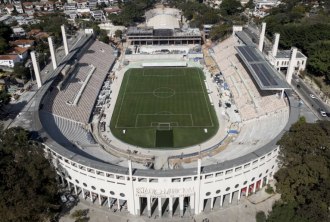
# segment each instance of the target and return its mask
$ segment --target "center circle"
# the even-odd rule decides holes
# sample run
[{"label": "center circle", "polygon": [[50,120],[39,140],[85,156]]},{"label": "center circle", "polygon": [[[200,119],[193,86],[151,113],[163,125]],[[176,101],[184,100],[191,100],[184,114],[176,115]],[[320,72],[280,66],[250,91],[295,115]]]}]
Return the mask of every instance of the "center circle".
[{"label": "center circle", "polygon": [[153,91],[153,95],[160,98],[167,98],[171,97],[175,95],[175,90],[171,89],[173,88],[163,87],[159,87],[161,88],[158,88]]}]

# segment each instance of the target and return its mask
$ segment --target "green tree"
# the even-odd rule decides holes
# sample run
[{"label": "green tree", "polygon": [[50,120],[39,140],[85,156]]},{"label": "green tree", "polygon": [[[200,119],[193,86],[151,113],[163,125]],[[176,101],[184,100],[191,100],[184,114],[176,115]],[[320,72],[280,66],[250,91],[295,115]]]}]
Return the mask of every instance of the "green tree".
[{"label": "green tree", "polygon": [[[283,203],[274,206],[270,221],[329,221],[330,190],[330,122],[323,121],[313,124],[299,121],[290,128],[290,130],[279,140],[280,150],[279,159],[281,168],[275,175],[277,182],[276,189],[281,195]],[[287,214],[288,220],[281,220],[280,214]]]},{"label": "green tree", "polygon": [[213,26],[210,32],[210,37],[212,40],[225,39],[228,35],[232,33],[232,26],[233,25],[224,23],[225,24],[221,24]]},{"label": "green tree", "polygon": [[239,0],[223,0],[221,4],[220,5],[221,14],[225,16],[228,15],[233,15],[242,12],[243,8]]},{"label": "green tree", "polygon": [[264,211],[258,211],[256,215],[256,222],[266,222],[266,216]]},{"label": "green tree", "polygon": [[8,222],[31,221],[47,221],[51,218],[58,212],[59,208],[58,187],[56,179],[55,181],[56,174],[49,161],[45,158],[43,150],[40,144],[30,140],[30,134],[22,128],[11,128],[0,132],[0,192],[1,196],[0,201],[0,221]]},{"label": "green tree", "polygon": [[10,102],[10,98],[11,98],[10,94],[8,94],[5,90],[1,90],[3,91],[0,91],[0,107],[1,107],[9,103]]},{"label": "green tree", "polygon": [[121,39],[122,37],[122,33],[123,35],[122,30],[119,30],[119,29],[115,31],[115,35],[114,36]]},{"label": "green tree", "polygon": [[16,64],[15,65],[13,71],[15,77],[21,79],[23,79],[27,80],[31,78],[29,68],[23,66],[22,64],[18,63]]},{"label": "green tree", "polygon": [[9,45],[7,41],[2,37],[0,37],[0,54],[4,54],[9,48]]}]

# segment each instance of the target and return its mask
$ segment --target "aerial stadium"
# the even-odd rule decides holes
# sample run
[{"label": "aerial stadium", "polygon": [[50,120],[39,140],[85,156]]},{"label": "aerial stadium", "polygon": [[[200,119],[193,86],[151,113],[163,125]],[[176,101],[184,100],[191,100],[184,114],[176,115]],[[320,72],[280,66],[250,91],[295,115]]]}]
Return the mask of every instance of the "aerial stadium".
[{"label": "aerial stadium", "polygon": [[[290,85],[266,59],[262,51],[265,26],[261,31],[259,46],[251,41],[245,28],[235,27],[232,35],[223,41],[206,49],[201,47],[201,33],[197,30],[186,27],[178,10],[165,8],[148,11],[145,27],[129,27],[127,34],[127,48],[118,59],[116,49],[95,39],[92,34],[85,34],[72,48],[68,48],[64,26],[62,32],[66,55],[60,64],[56,63],[53,46],[49,40],[54,68],[50,78],[46,82],[37,77],[39,88],[35,103],[34,130],[38,131],[43,139],[47,155],[55,166],[60,183],[79,197],[117,212],[126,212],[138,216],[171,218],[195,215],[239,203],[240,199],[256,192],[273,180],[273,175],[278,169],[277,157],[279,149],[276,143],[281,136],[298,117],[292,106],[294,102],[290,96]],[[38,66],[32,52],[34,69],[38,77]],[[139,31],[138,39],[130,34]]]}]

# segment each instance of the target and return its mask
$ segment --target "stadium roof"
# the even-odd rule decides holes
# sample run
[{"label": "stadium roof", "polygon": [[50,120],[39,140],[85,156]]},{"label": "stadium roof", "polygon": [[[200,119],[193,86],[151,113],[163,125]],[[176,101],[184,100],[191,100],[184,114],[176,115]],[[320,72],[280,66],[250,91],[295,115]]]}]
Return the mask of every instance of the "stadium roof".
[{"label": "stadium roof", "polygon": [[265,59],[263,55],[253,46],[237,46],[235,47],[240,57],[249,70],[261,90],[273,90],[290,89],[290,86],[279,74]]},{"label": "stadium roof", "polygon": [[179,23],[179,22],[175,16],[165,14],[161,14],[159,15],[155,15],[154,17],[150,18],[148,22],[147,21],[147,26],[152,27],[155,29],[173,29],[180,28]]}]

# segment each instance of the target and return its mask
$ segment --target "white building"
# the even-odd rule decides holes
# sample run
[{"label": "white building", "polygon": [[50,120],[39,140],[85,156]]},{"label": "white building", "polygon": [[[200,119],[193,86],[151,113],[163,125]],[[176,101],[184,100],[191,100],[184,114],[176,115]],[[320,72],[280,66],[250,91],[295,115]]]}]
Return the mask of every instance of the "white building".
[{"label": "white building", "polygon": [[18,55],[0,55],[0,67],[2,66],[6,67],[13,68],[16,63],[20,62],[20,59]]}]

